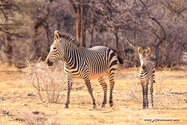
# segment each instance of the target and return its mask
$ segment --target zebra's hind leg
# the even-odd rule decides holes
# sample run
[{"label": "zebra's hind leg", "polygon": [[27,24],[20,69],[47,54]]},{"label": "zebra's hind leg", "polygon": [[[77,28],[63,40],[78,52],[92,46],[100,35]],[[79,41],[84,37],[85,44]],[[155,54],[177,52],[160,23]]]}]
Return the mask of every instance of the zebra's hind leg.
[{"label": "zebra's hind leg", "polygon": [[72,77],[68,75],[66,75],[67,83],[67,98],[64,108],[69,108],[70,100],[70,94],[72,86]]},{"label": "zebra's hind leg", "polygon": [[145,101],[145,89],[143,83],[142,85],[142,89],[143,101],[143,107],[141,108],[145,109],[146,108]]},{"label": "zebra's hind leg", "polygon": [[148,103],[148,82],[146,85],[146,104],[147,108],[149,108]]},{"label": "zebra's hind leg", "polygon": [[113,105],[113,98],[112,94],[115,82],[114,81],[114,74],[115,73],[111,72],[109,73],[108,74],[108,75],[110,83],[110,95],[109,102],[111,108]]},{"label": "zebra's hind leg", "polygon": [[88,89],[88,91],[90,94],[92,98],[93,104],[93,108],[96,108],[95,99],[93,95],[93,91],[91,86],[90,79],[87,75],[85,78],[84,76],[84,80]]},{"label": "zebra's hind leg", "polygon": [[104,108],[107,101],[107,85],[104,80],[103,77],[103,76],[99,78],[98,79],[98,80],[103,89],[104,95],[103,102],[101,106],[103,108]]}]

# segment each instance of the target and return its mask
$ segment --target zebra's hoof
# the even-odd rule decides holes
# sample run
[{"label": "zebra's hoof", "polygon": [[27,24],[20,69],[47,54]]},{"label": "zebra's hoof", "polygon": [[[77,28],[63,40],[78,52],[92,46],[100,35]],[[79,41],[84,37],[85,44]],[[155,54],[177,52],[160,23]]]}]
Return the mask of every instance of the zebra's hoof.
[{"label": "zebra's hoof", "polygon": [[105,108],[105,104],[103,104],[102,103],[101,108]]},{"label": "zebra's hoof", "polygon": [[149,106],[143,106],[142,110],[143,109],[149,109]]},{"label": "zebra's hoof", "polygon": [[70,107],[67,105],[65,105],[64,108],[66,108],[66,109]]},{"label": "zebra's hoof", "polygon": [[110,102],[110,107],[114,106],[113,105],[113,102]]},{"label": "zebra's hoof", "polygon": [[96,107],[96,105],[93,105],[93,109],[97,108]]}]

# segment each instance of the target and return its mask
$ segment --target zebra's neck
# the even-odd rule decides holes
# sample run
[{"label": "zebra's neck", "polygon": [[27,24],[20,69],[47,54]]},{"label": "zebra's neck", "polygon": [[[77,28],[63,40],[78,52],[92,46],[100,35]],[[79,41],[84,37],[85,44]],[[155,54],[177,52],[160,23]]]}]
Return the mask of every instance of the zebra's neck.
[{"label": "zebra's neck", "polygon": [[65,49],[64,58],[63,58],[67,68],[70,69],[74,69],[76,67],[78,59],[78,56],[76,55],[80,54],[78,52],[78,48],[72,48],[68,46],[66,46]]}]

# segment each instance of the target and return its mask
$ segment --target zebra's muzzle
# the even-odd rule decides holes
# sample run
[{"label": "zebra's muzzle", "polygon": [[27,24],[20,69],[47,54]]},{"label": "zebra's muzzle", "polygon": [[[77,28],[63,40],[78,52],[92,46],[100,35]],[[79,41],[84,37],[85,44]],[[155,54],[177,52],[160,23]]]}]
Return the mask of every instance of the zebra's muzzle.
[{"label": "zebra's muzzle", "polygon": [[47,61],[48,66],[52,66],[53,64],[53,62],[49,61],[49,58]]},{"label": "zebra's muzzle", "polygon": [[142,65],[142,69],[145,70],[145,65]]}]

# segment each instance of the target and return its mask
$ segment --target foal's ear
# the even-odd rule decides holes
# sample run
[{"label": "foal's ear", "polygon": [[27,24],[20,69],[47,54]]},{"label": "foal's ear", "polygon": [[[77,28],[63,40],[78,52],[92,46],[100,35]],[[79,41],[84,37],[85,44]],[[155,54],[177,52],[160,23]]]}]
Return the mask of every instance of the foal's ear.
[{"label": "foal's ear", "polygon": [[150,47],[146,50],[145,54],[146,52],[146,55],[149,55],[150,53]]},{"label": "foal's ear", "polygon": [[138,54],[142,54],[142,50],[139,46],[138,49]]},{"label": "foal's ear", "polygon": [[59,38],[59,34],[57,29],[55,32],[54,30],[54,34],[55,40]]}]

